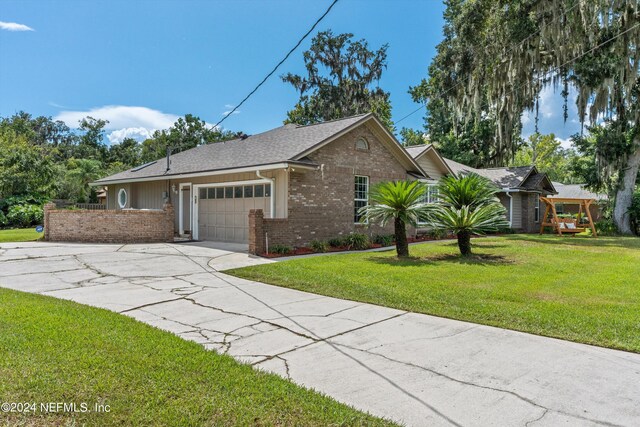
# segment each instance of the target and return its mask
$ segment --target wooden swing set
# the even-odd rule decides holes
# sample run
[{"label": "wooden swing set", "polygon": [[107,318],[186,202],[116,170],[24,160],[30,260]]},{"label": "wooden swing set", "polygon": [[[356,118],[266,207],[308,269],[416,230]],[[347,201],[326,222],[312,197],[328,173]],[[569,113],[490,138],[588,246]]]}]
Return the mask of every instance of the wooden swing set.
[{"label": "wooden swing set", "polygon": [[[582,222],[583,212],[585,213],[588,220],[587,226],[591,229],[593,237],[597,237],[597,234],[589,207],[597,200],[593,199],[571,198],[554,198],[540,197],[540,200],[544,202],[546,206],[545,213],[542,219],[540,230],[540,234],[544,234],[544,227],[551,227],[558,235],[562,236],[566,234],[575,236],[577,233],[581,233],[585,231],[587,227],[581,226]],[[579,211],[576,219],[572,218],[559,218],[555,207],[555,203],[579,205]]]}]

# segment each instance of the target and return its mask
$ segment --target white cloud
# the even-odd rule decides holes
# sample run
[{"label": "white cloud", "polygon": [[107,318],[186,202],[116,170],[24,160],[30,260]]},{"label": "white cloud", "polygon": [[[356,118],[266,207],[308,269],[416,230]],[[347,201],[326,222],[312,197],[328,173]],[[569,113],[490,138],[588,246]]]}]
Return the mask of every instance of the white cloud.
[{"label": "white cloud", "polygon": [[571,148],[573,144],[571,138],[560,138],[556,137],[556,140],[560,141],[562,147],[566,149],[569,148]]},{"label": "white cloud", "polygon": [[64,121],[67,125],[73,128],[77,127],[79,121],[88,116],[109,121],[105,128],[107,130],[113,130],[127,128],[166,129],[173,125],[179,116],[174,114],[163,113],[163,112],[145,107],[135,106],[127,106],[112,105],[89,109],[85,111],[62,111],[54,119]]},{"label": "white cloud", "polygon": [[125,128],[113,131],[106,136],[111,144],[116,144],[122,142],[126,138],[132,138],[138,141],[142,141],[146,139],[151,137],[155,129],[147,129],[143,127],[133,127],[129,128]]},{"label": "white cloud", "polygon": [[17,31],[35,31],[34,29],[26,25],[12,22],[6,22],[0,21],[0,29],[2,30],[19,32]]},{"label": "white cloud", "polygon": [[[221,114],[224,116],[228,115],[233,110],[227,110],[229,111],[225,111]],[[240,112],[242,111],[237,110],[232,113],[233,115],[238,114],[242,113]]]},{"label": "white cloud", "polygon": [[[107,138],[111,144],[121,142],[125,137],[130,137],[140,141],[149,137],[157,130],[162,130],[170,128],[177,121],[180,116],[145,107],[137,106],[107,105],[109,106],[98,107],[82,111],[62,111],[53,119],[63,121],[71,128],[77,128],[80,120],[88,116],[109,121],[109,123],[104,128],[107,133]],[[213,127],[212,124],[205,122],[207,126]]]},{"label": "white cloud", "polygon": [[544,88],[541,92],[539,98],[539,111],[543,118],[550,118],[556,116],[556,111],[555,111],[558,106],[556,102],[554,102],[554,89],[551,85]]},{"label": "white cloud", "polygon": [[105,127],[105,131],[112,131],[106,136],[111,143],[119,143],[126,137],[131,137],[138,140],[142,140],[148,137],[157,129],[167,129],[172,126],[179,117],[178,115],[166,113],[145,107],[135,106],[127,106],[112,105],[108,106],[99,107],[84,111],[62,111],[55,118],[55,120],[62,120],[72,128],[76,128],[80,120],[88,116],[98,119],[108,120],[109,122]]}]

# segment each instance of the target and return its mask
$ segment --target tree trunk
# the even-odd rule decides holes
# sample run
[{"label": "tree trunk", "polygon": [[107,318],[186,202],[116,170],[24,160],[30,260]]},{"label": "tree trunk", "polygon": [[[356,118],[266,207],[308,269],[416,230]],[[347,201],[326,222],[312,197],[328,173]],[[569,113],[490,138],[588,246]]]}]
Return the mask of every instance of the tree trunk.
[{"label": "tree trunk", "polygon": [[472,253],[471,248],[471,234],[467,231],[462,231],[457,234],[458,244],[461,255],[466,256],[470,255]]},{"label": "tree trunk", "polygon": [[399,218],[395,218],[394,223],[395,235],[397,255],[399,257],[409,257],[409,252],[408,243],[406,233],[406,229],[404,221]]},{"label": "tree trunk", "polygon": [[634,139],[636,148],[629,158],[627,163],[627,167],[621,172],[623,173],[619,189],[617,190],[613,215],[613,219],[620,233],[625,234],[632,234],[629,211],[631,205],[636,183],[638,173],[640,166],[640,136]]}]

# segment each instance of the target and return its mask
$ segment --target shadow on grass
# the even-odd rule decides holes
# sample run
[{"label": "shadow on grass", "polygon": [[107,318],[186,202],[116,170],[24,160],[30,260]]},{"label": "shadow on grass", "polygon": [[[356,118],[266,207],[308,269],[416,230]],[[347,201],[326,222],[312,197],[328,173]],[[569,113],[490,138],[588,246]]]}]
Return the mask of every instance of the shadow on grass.
[{"label": "shadow on grass", "polygon": [[640,238],[632,236],[609,236],[594,238],[588,235],[568,236],[561,236],[548,234],[546,235],[510,235],[502,237],[506,240],[525,242],[529,242],[552,245],[561,245],[591,247],[617,247],[631,249],[640,249]]},{"label": "shadow on grass", "polygon": [[426,257],[410,257],[406,258],[388,257],[383,258],[379,257],[369,257],[365,260],[375,263],[399,267],[424,267],[436,265],[440,263],[488,266],[508,265],[516,263],[514,261],[506,257],[500,255],[482,254],[475,254],[465,257],[458,254],[444,254]]}]

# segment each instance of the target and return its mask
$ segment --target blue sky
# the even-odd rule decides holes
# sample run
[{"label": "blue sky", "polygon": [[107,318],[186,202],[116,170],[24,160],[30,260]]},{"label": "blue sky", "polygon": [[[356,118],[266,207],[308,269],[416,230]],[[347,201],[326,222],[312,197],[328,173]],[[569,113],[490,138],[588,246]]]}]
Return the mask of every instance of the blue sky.
[{"label": "blue sky", "polygon": [[[125,136],[142,138],[154,129],[167,128],[179,116],[192,113],[214,124],[262,79],[328,7],[330,0],[304,1],[222,1],[200,0],[176,1],[163,0],[107,1],[54,0],[48,1],[0,0],[0,116],[8,116],[20,110],[61,119],[73,127],[82,116],[90,115],[110,120],[107,130],[110,141],[116,142]],[[437,0],[340,0],[316,30],[332,29],[334,33],[351,32],[358,38],[365,38],[374,49],[388,42],[388,66],[379,85],[391,93],[394,120],[398,120],[418,107],[407,93],[409,86],[416,85],[426,74],[429,63],[442,36],[442,3]],[[297,100],[296,92],[280,80],[279,75],[289,72],[303,73],[302,52],[310,46],[311,35],[265,85],[231,117],[224,122],[223,127],[252,134],[279,126]],[[552,132],[564,140],[580,129],[576,122],[564,124],[558,95],[549,90],[542,95],[540,131]],[[424,114],[421,110],[397,126],[422,128]],[[524,135],[533,132],[533,120],[526,116]]]}]

